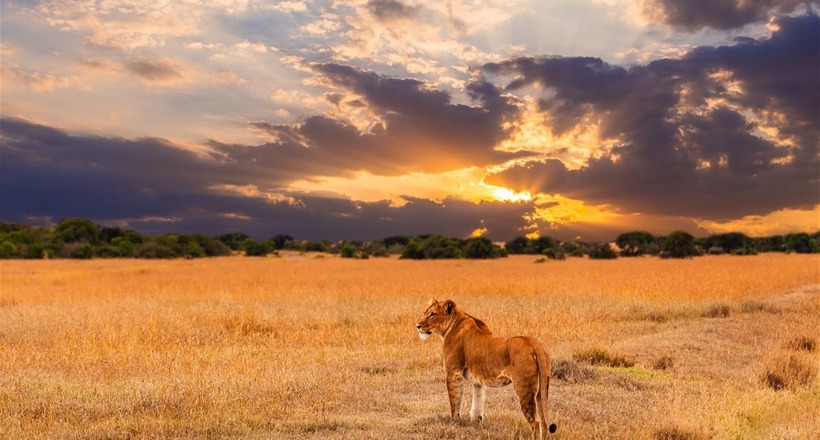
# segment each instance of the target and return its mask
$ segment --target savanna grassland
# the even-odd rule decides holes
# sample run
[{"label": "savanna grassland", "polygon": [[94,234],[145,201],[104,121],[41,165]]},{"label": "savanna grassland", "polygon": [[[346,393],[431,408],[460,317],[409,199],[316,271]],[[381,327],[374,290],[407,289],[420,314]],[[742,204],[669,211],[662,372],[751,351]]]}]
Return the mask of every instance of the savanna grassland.
[{"label": "savanna grassland", "polygon": [[555,439],[582,438],[735,439],[810,438],[820,431],[820,256],[766,254],[746,257],[711,256],[685,260],[638,258],[609,261],[576,259],[533,265],[534,257],[520,256],[490,261],[410,261],[391,259],[354,260],[293,255],[276,258],[231,257],[196,260],[3,261],[0,301],[0,438],[364,438],[423,439],[526,438],[530,431],[511,388],[488,390],[484,424],[450,421],[438,338],[420,342],[413,325],[431,297],[453,299],[467,312],[484,320],[497,335],[534,335],[550,349],[553,360],[549,418],[559,425]]}]

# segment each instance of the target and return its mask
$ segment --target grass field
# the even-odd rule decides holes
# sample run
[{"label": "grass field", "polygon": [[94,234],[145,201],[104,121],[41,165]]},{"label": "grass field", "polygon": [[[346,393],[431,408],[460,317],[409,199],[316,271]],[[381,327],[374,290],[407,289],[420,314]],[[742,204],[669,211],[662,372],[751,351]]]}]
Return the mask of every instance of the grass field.
[{"label": "grass field", "polygon": [[420,342],[413,325],[431,297],[453,299],[467,312],[484,320],[497,335],[529,334],[544,342],[553,357],[550,418],[560,427],[552,438],[742,439],[810,438],[820,431],[820,256],[779,254],[748,257],[712,256],[680,261],[645,258],[596,261],[577,259],[533,265],[534,256],[490,261],[408,261],[392,259],[349,260],[292,255],[279,258],[230,258],[165,261],[121,260],[0,262],[0,438],[288,438],[499,439],[526,438],[530,431],[511,388],[489,390],[483,425],[449,420],[438,338]]}]

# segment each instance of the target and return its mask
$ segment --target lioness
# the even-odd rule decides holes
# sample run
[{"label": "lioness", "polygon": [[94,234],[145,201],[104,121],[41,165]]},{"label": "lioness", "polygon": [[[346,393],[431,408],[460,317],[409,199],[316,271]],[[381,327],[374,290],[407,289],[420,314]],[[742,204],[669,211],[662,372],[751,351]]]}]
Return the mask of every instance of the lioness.
[{"label": "lioness", "polygon": [[[420,338],[424,340],[434,333],[442,337],[446,381],[449,397],[451,417],[460,418],[464,379],[472,383],[472,403],[470,411],[471,421],[482,421],[486,387],[501,387],[512,383],[519,398],[521,408],[532,428],[533,439],[543,438],[542,427],[546,426],[547,403],[550,374],[550,357],[538,341],[530,337],[520,336],[506,338],[493,335],[485,323],[461,311],[452,300],[440,302],[433,299],[416,326]],[[551,424],[548,429],[551,434],[556,431],[556,424]]]}]

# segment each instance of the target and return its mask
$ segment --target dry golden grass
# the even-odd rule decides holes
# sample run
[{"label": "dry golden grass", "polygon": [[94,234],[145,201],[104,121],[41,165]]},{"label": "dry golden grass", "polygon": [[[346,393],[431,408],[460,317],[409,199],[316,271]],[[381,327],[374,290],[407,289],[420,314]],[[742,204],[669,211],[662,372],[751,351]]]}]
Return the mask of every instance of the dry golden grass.
[{"label": "dry golden grass", "polygon": [[[3,261],[0,300],[0,438],[420,438],[525,438],[529,431],[511,388],[489,390],[484,424],[450,421],[438,340],[418,341],[413,324],[429,297],[450,298],[502,335],[529,334],[543,341],[552,352],[556,374],[550,390],[551,416],[560,428],[554,438],[809,438],[819,431],[820,385],[814,376],[820,355],[814,347],[820,324],[820,257],[808,255],[712,256],[680,261],[644,258],[609,261],[571,260],[535,265],[533,256],[494,261],[425,261],[316,259],[309,255],[259,259],[238,257],[202,260]],[[632,366],[595,366],[577,356],[594,350],[633,360]],[[797,371],[787,386],[775,391],[762,378],[770,371]]]}]

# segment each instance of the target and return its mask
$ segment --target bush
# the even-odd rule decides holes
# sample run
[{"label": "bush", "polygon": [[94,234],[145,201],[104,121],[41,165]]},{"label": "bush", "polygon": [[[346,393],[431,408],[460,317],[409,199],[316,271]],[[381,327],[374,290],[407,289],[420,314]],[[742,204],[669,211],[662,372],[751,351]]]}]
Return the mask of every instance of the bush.
[{"label": "bush", "polygon": [[558,249],[552,248],[547,248],[542,251],[542,255],[543,255],[547,258],[555,260],[565,260],[566,257],[563,251],[559,247]]},{"label": "bush", "polygon": [[424,259],[424,253],[422,249],[420,244],[417,239],[413,239],[406,244],[402,250],[400,258],[403,259]]},{"label": "bush", "polygon": [[242,248],[244,251],[246,256],[265,256],[271,251],[267,242],[258,242],[249,238],[244,240],[242,244]]},{"label": "bush", "polygon": [[589,248],[589,259],[617,259],[617,254],[607,242],[602,244],[596,244]]},{"label": "bush", "polygon": [[690,234],[684,231],[674,231],[666,239],[660,256],[663,258],[686,258],[701,255],[696,246],[694,237]]},{"label": "bush", "polygon": [[760,377],[762,382],[767,386],[775,390],[790,389],[794,390],[800,387],[811,387],[817,375],[817,367],[813,360],[805,355],[793,354],[776,356],[768,361],[763,372]]},{"label": "bush", "polygon": [[94,255],[95,251],[94,247],[87,243],[69,243],[64,246],[61,254],[63,257],[75,259],[91,259]]},{"label": "bush", "polygon": [[350,244],[345,244],[347,245],[342,246],[340,250],[340,256],[343,258],[355,258],[356,256],[357,251],[356,247]]},{"label": "bush", "polygon": [[137,251],[137,255],[139,258],[156,259],[165,259],[174,258],[177,256],[171,248],[163,244],[158,243],[154,241],[149,241],[140,246],[140,247]]},{"label": "bush", "polygon": [[632,359],[619,355],[613,355],[604,349],[600,348],[594,348],[573,354],[573,360],[586,363],[593,365],[613,367],[632,367],[636,363]]},{"label": "bush", "polygon": [[701,316],[711,318],[724,317],[728,317],[730,313],[730,306],[723,304],[713,304],[704,311]]}]

